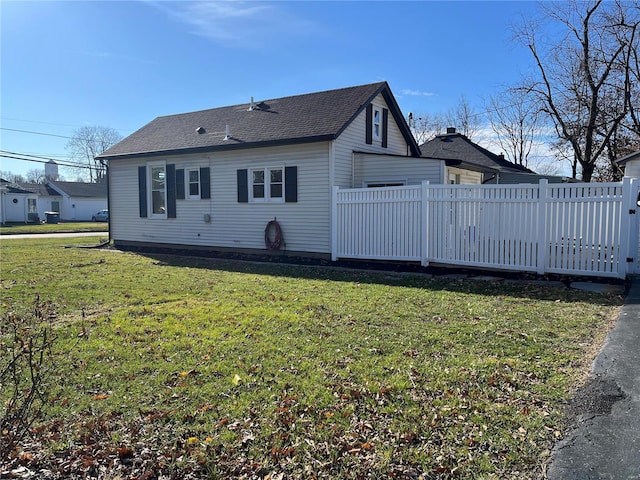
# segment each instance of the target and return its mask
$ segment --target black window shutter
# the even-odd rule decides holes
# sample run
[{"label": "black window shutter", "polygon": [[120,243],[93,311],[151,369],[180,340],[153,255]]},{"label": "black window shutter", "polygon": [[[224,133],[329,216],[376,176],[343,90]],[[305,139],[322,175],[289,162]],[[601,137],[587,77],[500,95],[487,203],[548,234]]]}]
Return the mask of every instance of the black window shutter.
[{"label": "black window shutter", "polygon": [[372,120],[373,113],[373,109],[372,104],[369,104],[366,109],[366,144],[372,144],[372,136],[373,118]]},{"label": "black window shutter", "polygon": [[248,169],[238,169],[237,172],[237,199],[239,203],[248,203]]},{"label": "black window shutter", "polygon": [[139,197],[139,217],[147,217],[147,194],[146,171],[146,166],[139,166],[138,169],[138,175]]},{"label": "black window shutter", "polygon": [[285,202],[291,203],[293,202],[297,202],[298,185],[297,184],[297,166],[292,166],[290,167],[285,167]]},{"label": "black window shutter", "polygon": [[166,183],[167,205],[167,218],[176,218],[176,170],[174,164],[166,164]]},{"label": "black window shutter", "polygon": [[382,145],[380,145],[384,148],[387,148],[388,128],[388,109],[383,109],[382,122]]},{"label": "black window shutter", "polygon": [[210,167],[201,167],[200,170],[200,179],[201,199],[211,199],[210,171]]},{"label": "black window shutter", "polygon": [[176,183],[176,199],[185,199],[185,169],[176,169],[175,181]]}]

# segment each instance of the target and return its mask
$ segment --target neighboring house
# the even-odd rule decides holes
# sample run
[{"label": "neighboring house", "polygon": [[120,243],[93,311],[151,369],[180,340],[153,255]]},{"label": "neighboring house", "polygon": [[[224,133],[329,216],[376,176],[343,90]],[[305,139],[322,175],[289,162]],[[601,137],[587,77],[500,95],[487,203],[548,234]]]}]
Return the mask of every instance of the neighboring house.
[{"label": "neighboring house", "polygon": [[44,220],[47,212],[58,212],[61,221],[90,221],[95,213],[102,209],[107,208],[107,184],[102,184],[75,182],[66,182],[49,180],[44,184],[20,184],[21,189],[29,191],[37,196],[37,212],[40,219]]},{"label": "neighboring house", "polygon": [[37,194],[22,188],[18,185],[0,178],[0,223],[23,222],[38,222],[37,203]]},{"label": "neighboring house", "polygon": [[265,226],[275,218],[283,230],[282,250],[329,255],[331,250],[331,196],[334,185],[346,188],[376,185],[417,183],[424,180],[443,184],[445,171],[444,161],[420,158],[419,149],[387,83],[383,82],[366,85],[256,102],[157,118],[96,158],[109,161],[111,237],[118,246],[179,245],[253,251],[265,249]]},{"label": "neighboring house", "polygon": [[456,132],[455,128],[448,128],[446,134],[439,135],[420,146],[422,156],[426,158],[444,160],[446,164],[446,183],[455,184],[505,184],[538,183],[540,179],[546,179],[551,183],[557,183],[567,181],[565,177],[556,176],[540,175],[525,167],[508,161],[501,155],[495,154],[473,142],[463,134]]},{"label": "neighboring house", "polygon": [[638,150],[621,158],[617,160],[618,165],[624,168],[624,173],[625,177],[640,178],[640,150]]}]

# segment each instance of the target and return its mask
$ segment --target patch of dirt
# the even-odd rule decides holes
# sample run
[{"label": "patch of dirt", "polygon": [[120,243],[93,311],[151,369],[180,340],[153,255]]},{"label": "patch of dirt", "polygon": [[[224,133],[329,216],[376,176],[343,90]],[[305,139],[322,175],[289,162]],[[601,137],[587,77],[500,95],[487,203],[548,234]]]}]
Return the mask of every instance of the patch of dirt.
[{"label": "patch of dirt", "polygon": [[569,419],[574,422],[582,416],[603,415],[610,414],[614,404],[622,399],[626,398],[626,394],[622,391],[616,382],[611,379],[606,377],[597,376],[592,378],[584,385],[577,390],[573,398],[567,407],[566,414]]}]

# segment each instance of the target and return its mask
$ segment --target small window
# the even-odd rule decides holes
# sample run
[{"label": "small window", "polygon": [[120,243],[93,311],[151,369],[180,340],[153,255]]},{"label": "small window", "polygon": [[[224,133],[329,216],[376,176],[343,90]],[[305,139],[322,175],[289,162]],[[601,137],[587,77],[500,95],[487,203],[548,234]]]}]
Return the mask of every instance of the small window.
[{"label": "small window", "polygon": [[187,186],[188,198],[193,199],[200,199],[200,169],[192,169],[187,171],[187,177],[186,175]]},{"label": "small window", "polygon": [[377,107],[373,107],[373,121],[372,125],[373,131],[372,131],[374,139],[379,140],[381,139],[382,123],[382,116],[381,109]]}]

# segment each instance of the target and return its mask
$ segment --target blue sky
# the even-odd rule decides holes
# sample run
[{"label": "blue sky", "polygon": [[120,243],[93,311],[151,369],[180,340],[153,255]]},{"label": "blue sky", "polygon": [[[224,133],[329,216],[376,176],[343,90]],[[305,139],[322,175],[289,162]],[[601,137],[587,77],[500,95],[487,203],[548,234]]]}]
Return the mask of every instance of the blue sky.
[{"label": "blue sky", "polygon": [[[110,126],[126,136],[158,116],[248,102],[251,96],[260,100],[387,80],[403,112],[438,113],[454,108],[463,96],[479,111],[483,100],[533,67],[526,51],[512,40],[512,25],[537,13],[536,2],[482,1],[341,2],[275,1],[231,2],[157,1],[4,1],[0,2],[1,29],[0,142],[1,150],[67,159],[66,144],[73,131],[85,125]],[[0,170],[22,173],[42,165],[0,159]],[[44,133],[49,135],[20,132],[14,130]]]}]

